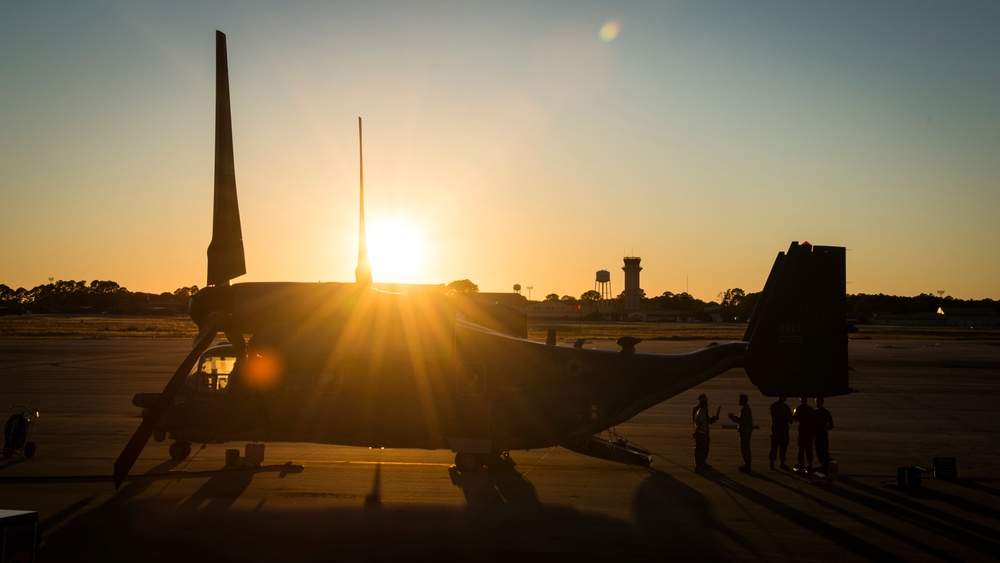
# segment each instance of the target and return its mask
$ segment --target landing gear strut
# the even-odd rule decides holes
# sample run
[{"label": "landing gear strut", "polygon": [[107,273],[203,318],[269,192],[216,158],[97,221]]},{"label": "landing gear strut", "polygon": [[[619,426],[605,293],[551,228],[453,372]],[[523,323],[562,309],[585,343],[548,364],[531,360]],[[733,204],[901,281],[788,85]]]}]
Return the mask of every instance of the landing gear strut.
[{"label": "landing gear strut", "polygon": [[169,454],[171,458],[177,461],[182,461],[190,455],[192,448],[190,442],[180,441],[176,441],[169,446]]}]

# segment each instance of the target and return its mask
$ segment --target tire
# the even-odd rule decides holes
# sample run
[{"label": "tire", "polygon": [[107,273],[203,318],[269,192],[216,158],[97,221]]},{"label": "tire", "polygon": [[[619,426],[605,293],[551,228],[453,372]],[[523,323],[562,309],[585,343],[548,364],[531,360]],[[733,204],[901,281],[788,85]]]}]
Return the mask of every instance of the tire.
[{"label": "tire", "polygon": [[189,442],[176,441],[169,446],[169,454],[171,458],[177,461],[182,461],[190,455],[192,448]]},{"label": "tire", "polygon": [[[22,448],[27,437],[27,422],[22,414],[16,413],[9,417],[5,426],[4,439],[4,452],[12,452]],[[9,457],[9,453],[4,457]]]}]

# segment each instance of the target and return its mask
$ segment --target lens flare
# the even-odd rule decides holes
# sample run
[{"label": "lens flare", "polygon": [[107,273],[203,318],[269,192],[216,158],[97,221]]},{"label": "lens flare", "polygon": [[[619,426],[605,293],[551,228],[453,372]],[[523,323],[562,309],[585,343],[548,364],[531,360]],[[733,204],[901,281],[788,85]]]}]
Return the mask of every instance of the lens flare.
[{"label": "lens flare", "polygon": [[245,371],[247,385],[251,388],[260,391],[272,390],[278,382],[282,369],[282,364],[278,353],[268,350],[258,350],[256,354],[253,354],[248,358]]},{"label": "lens flare", "polygon": [[617,38],[621,30],[621,25],[619,21],[615,20],[608,20],[601,28],[599,32],[599,36],[603,42],[609,42]]}]

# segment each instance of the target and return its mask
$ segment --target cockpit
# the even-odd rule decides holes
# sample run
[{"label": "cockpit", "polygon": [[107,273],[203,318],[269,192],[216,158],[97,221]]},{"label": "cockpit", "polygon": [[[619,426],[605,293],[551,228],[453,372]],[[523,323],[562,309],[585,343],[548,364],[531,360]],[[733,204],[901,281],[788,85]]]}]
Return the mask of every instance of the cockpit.
[{"label": "cockpit", "polygon": [[218,393],[225,393],[229,383],[229,379],[237,359],[233,346],[229,344],[224,344],[210,347],[201,356],[193,374],[195,388],[197,392]]}]

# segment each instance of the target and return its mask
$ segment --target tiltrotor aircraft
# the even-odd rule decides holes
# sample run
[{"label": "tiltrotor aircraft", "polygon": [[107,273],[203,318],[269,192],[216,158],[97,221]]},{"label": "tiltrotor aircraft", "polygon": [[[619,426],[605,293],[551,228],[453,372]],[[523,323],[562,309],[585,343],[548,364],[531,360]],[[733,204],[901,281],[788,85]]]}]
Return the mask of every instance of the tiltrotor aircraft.
[{"label": "tiltrotor aircraft", "polygon": [[[177,460],[189,455],[192,443],[263,440],[397,448],[451,449],[461,470],[471,469],[512,450],[561,446],[581,454],[649,467],[651,454],[624,441],[607,441],[596,435],[659,403],[732,368],[742,367],[764,395],[826,397],[849,393],[845,304],[845,248],[794,243],[777,257],[742,341],[720,344],[677,356],[635,352],[636,339],[622,337],[620,352],[558,346],[528,340],[525,313],[497,305],[476,304],[424,289],[383,291],[373,286],[365,241],[362,176],[359,258],[355,283],[230,283],[246,272],[236,188],[225,34],[217,31],[216,151],[213,237],[208,249],[208,284],[191,299],[190,312],[200,331],[192,348],[160,393],[139,393],[132,402],[143,409],[142,422],[115,463],[115,484],[120,487],[150,437],[174,439],[169,454]],[[209,349],[220,332],[228,342]]]}]

